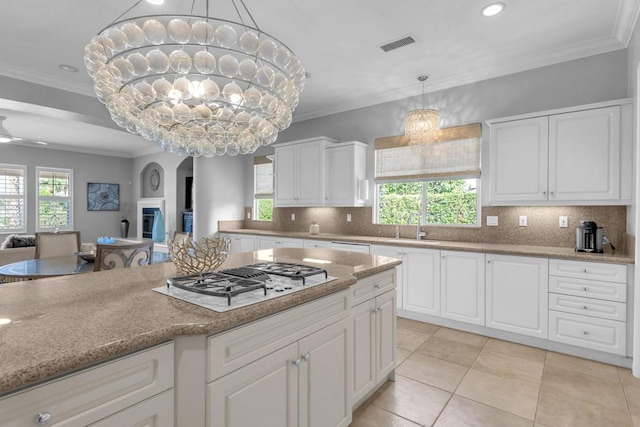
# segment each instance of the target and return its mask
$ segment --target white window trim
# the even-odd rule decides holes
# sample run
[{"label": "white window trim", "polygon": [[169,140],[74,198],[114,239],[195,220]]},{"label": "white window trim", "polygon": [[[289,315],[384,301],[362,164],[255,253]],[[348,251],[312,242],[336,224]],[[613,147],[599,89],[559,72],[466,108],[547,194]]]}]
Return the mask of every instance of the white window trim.
[{"label": "white window trim", "polygon": [[[8,229],[0,231],[0,232],[4,234],[21,233],[26,233],[28,226],[27,222],[28,220],[27,189],[28,179],[27,175],[28,167],[25,165],[0,164],[0,169],[19,169],[23,171],[23,194],[22,196],[24,208],[24,216],[23,221],[24,227],[16,229]],[[7,198],[13,198],[18,199],[19,197],[10,197],[4,196]]]},{"label": "white window trim", "polygon": [[[35,219],[36,225],[36,231],[54,231],[52,230],[69,231],[74,230],[74,187],[73,170],[71,169],[44,167],[36,167],[35,181],[36,203]],[[40,209],[40,200],[49,201],[54,201],[69,200],[70,212],[70,217],[68,227],[41,227],[39,215]],[[69,197],[51,196],[40,196],[39,191],[39,181],[40,173],[44,171],[49,172],[56,172],[69,173]]]},{"label": "white window trim", "polygon": [[274,220],[272,219],[259,219],[258,216],[259,211],[258,206],[259,200],[269,199],[274,200],[274,185],[273,180],[275,175],[274,166],[273,162],[269,163],[272,169],[271,173],[272,179],[272,188],[270,193],[266,193],[256,194],[257,180],[257,175],[256,171],[257,167],[261,166],[263,164],[254,164],[253,167],[254,180],[253,181],[254,192],[253,203],[253,216],[252,220],[259,221],[264,221],[269,222]]}]

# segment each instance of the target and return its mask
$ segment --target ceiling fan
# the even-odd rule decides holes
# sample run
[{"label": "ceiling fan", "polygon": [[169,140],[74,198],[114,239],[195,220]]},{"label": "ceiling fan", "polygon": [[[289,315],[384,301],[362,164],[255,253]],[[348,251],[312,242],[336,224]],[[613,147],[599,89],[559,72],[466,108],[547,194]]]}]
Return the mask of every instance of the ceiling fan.
[{"label": "ceiling fan", "polygon": [[0,116],[0,144],[9,143],[18,143],[26,145],[39,146],[45,146],[48,144],[42,141],[29,139],[25,138],[15,137],[3,126],[3,121],[8,118],[4,116]]}]

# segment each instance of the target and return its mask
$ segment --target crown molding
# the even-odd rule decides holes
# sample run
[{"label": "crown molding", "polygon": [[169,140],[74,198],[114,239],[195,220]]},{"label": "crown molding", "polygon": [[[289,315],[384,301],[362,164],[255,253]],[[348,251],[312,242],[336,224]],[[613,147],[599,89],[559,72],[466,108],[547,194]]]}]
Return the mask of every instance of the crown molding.
[{"label": "crown molding", "polygon": [[628,47],[640,14],[640,0],[621,0],[614,28],[613,35],[622,43],[624,47]]}]

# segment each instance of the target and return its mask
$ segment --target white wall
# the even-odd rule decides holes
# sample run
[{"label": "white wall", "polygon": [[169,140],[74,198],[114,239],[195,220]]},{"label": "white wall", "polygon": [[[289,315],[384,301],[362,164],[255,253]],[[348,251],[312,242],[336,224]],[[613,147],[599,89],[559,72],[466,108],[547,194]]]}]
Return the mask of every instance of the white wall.
[{"label": "white wall", "polygon": [[[429,103],[438,107],[442,127],[448,127],[476,123],[495,118],[623,98],[627,98],[627,54],[625,50],[612,52],[571,61],[457,87],[429,94]],[[280,134],[276,143],[292,141],[319,136],[326,136],[342,141],[358,140],[369,145],[367,156],[367,175],[371,186],[369,194],[373,194],[374,155],[373,142],[376,138],[403,134],[404,117],[406,112],[419,106],[420,96],[409,98],[295,123],[291,127]],[[483,128],[483,170],[487,170],[488,148],[488,129],[486,124]],[[252,183],[248,178],[245,205],[251,207]],[[273,147],[265,147],[255,154],[263,155],[273,153]],[[253,176],[248,164],[247,177]],[[301,104],[305,101],[302,93]]]},{"label": "white wall", "polygon": [[[120,236],[120,220],[122,219],[124,203],[130,203],[133,199],[132,186],[128,184],[132,179],[132,160],[123,158],[71,152],[38,147],[32,147],[9,144],[0,144],[0,163],[27,165],[27,231],[30,235],[35,232],[36,218],[36,166],[73,169],[73,209],[74,229],[81,232],[81,241],[86,242],[95,242],[99,236]],[[120,185],[120,211],[91,212],[87,211],[87,186],[88,182],[99,183],[116,183]],[[127,218],[132,221],[133,209]],[[0,244],[4,239],[5,235],[0,235]]]},{"label": "white wall", "polygon": [[194,158],[194,229],[193,234],[194,238],[210,235],[218,231],[218,220],[238,220],[243,218],[245,194],[244,195],[246,170],[245,165],[251,156],[240,156],[234,157],[224,156],[226,157],[202,158]]}]

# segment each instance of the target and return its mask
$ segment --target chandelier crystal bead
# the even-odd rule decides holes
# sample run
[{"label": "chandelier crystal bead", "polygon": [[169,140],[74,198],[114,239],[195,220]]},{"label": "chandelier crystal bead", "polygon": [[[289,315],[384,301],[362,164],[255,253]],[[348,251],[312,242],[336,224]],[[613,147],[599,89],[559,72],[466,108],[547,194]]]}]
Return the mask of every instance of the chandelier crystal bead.
[{"label": "chandelier crystal bead", "polygon": [[[410,111],[407,114],[404,122],[405,134],[409,139],[411,145],[424,145],[435,141],[435,139],[440,129],[439,124],[439,113],[436,109],[425,108],[423,103],[423,108]],[[422,84],[422,95],[424,98],[424,82],[429,78],[425,74],[417,78]]]},{"label": "chandelier crystal bead", "polygon": [[305,70],[301,62],[287,46],[257,28],[241,23],[205,16],[180,15],[132,17],[117,21],[94,37],[86,47],[84,61],[88,72],[93,79],[96,96],[106,106],[114,122],[131,133],[138,134],[167,151],[182,155],[211,157],[252,153],[259,147],[273,143],[281,131],[289,127],[306,79]]}]

